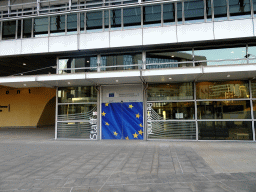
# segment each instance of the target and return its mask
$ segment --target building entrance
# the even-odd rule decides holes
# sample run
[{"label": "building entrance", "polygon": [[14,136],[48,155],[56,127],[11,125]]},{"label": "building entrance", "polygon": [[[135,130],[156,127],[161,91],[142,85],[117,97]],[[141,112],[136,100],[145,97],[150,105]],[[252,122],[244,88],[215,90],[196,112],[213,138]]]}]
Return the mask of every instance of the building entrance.
[{"label": "building entrance", "polygon": [[144,133],[143,124],[143,117],[142,86],[132,85],[134,86],[118,86],[104,87],[102,92],[103,96],[102,108],[101,112],[102,120],[102,139],[124,139],[129,140],[134,139],[136,140],[143,139],[143,131]]}]

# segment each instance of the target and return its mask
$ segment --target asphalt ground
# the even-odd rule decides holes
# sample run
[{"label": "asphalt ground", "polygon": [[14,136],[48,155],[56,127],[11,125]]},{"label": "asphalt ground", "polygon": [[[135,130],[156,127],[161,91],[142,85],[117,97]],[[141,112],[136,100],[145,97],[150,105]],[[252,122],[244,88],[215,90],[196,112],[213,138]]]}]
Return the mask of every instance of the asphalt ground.
[{"label": "asphalt ground", "polygon": [[219,192],[226,191],[231,192],[256,191],[256,143],[252,142],[225,142],[201,141],[197,142],[171,141],[146,141],[108,140],[96,141],[74,140],[54,140],[54,129],[0,129],[0,192],[7,191],[17,192],[18,191],[62,192],[103,191],[131,191],[196,192]]}]

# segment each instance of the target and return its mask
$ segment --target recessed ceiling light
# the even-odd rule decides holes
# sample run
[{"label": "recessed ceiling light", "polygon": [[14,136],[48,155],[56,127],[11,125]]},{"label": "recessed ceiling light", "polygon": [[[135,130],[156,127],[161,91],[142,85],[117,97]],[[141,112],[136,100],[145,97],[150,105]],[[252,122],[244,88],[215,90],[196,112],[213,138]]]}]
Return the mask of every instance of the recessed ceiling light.
[{"label": "recessed ceiling light", "polygon": [[19,74],[22,75],[24,74]]},{"label": "recessed ceiling light", "polygon": [[26,84],[22,84],[25,86],[26,86]]},{"label": "recessed ceiling light", "polygon": [[169,80],[173,79],[171,78],[170,76]]},{"label": "recessed ceiling light", "polygon": [[227,75],[227,77],[230,77],[230,75]]},{"label": "recessed ceiling light", "polygon": [[24,67],[26,64],[27,63],[23,63]]},{"label": "recessed ceiling light", "polygon": [[115,81],[118,82],[118,80]]},{"label": "recessed ceiling light", "polygon": [[174,57],[174,55],[170,56],[173,57]]},{"label": "recessed ceiling light", "polygon": [[89,63],[89,61],[86,62]]},{"label": "recessed ceiling light", "polygon": [[70,82],[67,83],[70,84]]}]

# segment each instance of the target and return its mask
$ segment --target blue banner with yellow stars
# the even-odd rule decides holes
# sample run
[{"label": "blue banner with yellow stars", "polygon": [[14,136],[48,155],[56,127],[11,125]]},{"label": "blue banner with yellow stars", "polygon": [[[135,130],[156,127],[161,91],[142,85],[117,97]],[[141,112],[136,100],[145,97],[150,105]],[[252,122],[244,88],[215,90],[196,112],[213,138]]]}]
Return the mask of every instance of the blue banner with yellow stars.
[{"label": "blue banner with yellow stars", "polygon": [[102,103],[102,139],[119,139],[134,140],[143,139],[143,103],[141,102],[126,102],[122,103]]}]

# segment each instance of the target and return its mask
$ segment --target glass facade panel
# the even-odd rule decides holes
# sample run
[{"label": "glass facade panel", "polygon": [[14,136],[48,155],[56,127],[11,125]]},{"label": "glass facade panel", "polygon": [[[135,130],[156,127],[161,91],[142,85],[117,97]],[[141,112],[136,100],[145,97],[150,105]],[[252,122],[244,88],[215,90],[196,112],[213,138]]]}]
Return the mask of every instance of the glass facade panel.
[{"label": "glass facade panel", "polygon": [[253,101],[253,114],[255,120],[256,118],[256,101],[254,99]]},{"label": "glass facade panel", "polygon": [[246,47],[237,47],[233,48],[226,48],[212,49],[208,49],[200,50],[196,48],[195,47],[194,55],[195,65],[197,66],[201,65],[205,66],[216,65],[220,65],[239,64],[246,64],[247,62],[245,57],[246,55]]},{"label": "glass facade panel", "polygon": [[[34,21],[34,36],[37,37],[44,36],[48,35],[48,17],[44,17],[40,18],[35,18]],[[54,24],[53,22],[53,26],[54,28]],[[57,29],[57,25],[55,28]]]},{"label": "glass facade panel", "polygon": [[244,55],[246,56],[243,57],[248,58],[250,64],[251,63],[256,63],[256,46],[248,46],[248,53]]},{"label": "glass facade panel", "polygon": [[31,38],[32,34],[31,35],[32,29],[32,19],[24,19],[23,22],[23,38]]},{"label": "glass facade panel", "polygon": [[86,72],[97,71],[97,57],[91,57],[87,56],[89,57],[71,58],[67,58],[59,59],[59,69],[58,73],[61,74],[67,73],[71,73]]},{"label": "glass facade panel", "polygon": [[230,81],[226,82],[222,81],[224,82],[201,82],[196,84],[196,93],[197,99],[230,99],[245,98],[249,98],[249,86],[247,81]]},{"label": "glass facade panel", "polygon": [[87,12],[86,15],[86,30],[101,30],[102,28],[102,11],[96,11],[94,12]]},{"label": "glass facade panel", "polygon": [[21,20],[17,20],[16,25],[17,23],[17,37],[18,39],[21,38]]},{"label": "glass facade panel", "polygon": [[175,21],[175,3],[169,3],[167,4],[163,4],[163,19],[164,23],[174,23]]},{"label": "glass facade panel", "polygon": [[177,121],[173,122],[169,121],[156,121],[148,123],[148,133],[148,139],[185,139],[192,140],[196,139],[196,127],[195,122]]},{"label": "glass facade panel", "polygon": [[204,1],[200,0],[193,0],[195,1],[190,1],[184,2],[184,8],[185,22],[189,23],[200,22],[204,22]]},{"label": "glass facade panel", "polygon": [[51,35],[64,35],[65,33],[65,15],[59,15],[55,16],[51,16],[50,21],[51,19],[50,27],[50,31]]},{"label": "glass facade panel", "polygon": [[13,21],[4,21],[3,24],[2,38],[3,40],[10,39],[15,39],[16,27],[16,22],[15,20]]},{"label": "glass facade panel", "polygon": [[160,24],[161,24],[161,5],[151,5],[149,6],[144,6],[143,9],[143,25]]},{"label": "glass facade panel", "polygon": [[191,82],[187,83],[183,83],[169,84],[150,84],[148,87],[147,95],[148,97],[148,101],[153,101],[172,100],[190,100],[194,98],[193,95],[194,95],[193,90],[193,83]]},{"label": "glass facade panel", "polygon": [[97,104],[68,104],[66,105],[59,105],[58,108],[58,121],[76,120],[91,120],[89,119],[93,116],[93,112],[97,112]]},{"label": "glass facade panel", "polygon": [[250,121],[199,121],[198,124],[199,136],[199,140],[251,140],[253,139],[252,126],[252,122]]},{"label": "glass facade panel", "polygon": [[76,103],[93,102],[97,102],[97,92],[95,88],[90,86],[88,87],[75,87],[59,88],[58,93],[58,102],[61,103]]},{"label": "glass facade panel", "polygon": [[245,101],[237,100],[230,100],[226,101],[205,101],[197,102],[197,115],[198,119],[250,119],[251,117],[251,113],[250,102],[249,100]]},{"label": "glass facade panel", "polygon": [[77,28],[77,14],[69,14],[71,15],[67,15],[67,31],[69,35],[69,33],[73,33],[75,32],[76,34]]},{"label": "glass facade panel", "polygon": [[141,8],[139,7],[133,7],[131,8],[124,8],[123,11],[123,17],[124,27],[133,26],[141,26]]},{"label": "glass facade panel", "polygon": [[180,25],[182,22],[182,2],[178,2],[177,5],[177,20]]},{"label": "glass facade panel", "polygon": [[207,0],[205,1],[206,3],[206,10],[207,20],[210,21],[212,20],[212,7],[211,0]]},{"label": "glass facade panel", "polygon": [[256,80],[252,80],[251,83],[252,97],[255,98],[256,98]]},{"label": "glass facade panel", "polygon": [[234,18],[236,17],[239,18],[247,18],[251,16],[251,13],[250,0],[229,0],[229,8],[230,16]]},{"label": "glass facade panel", "polygon": [[195,106],[194,102],[159,102],[155,103],[152,103],[152,107],[151,111],[152,119],[157,120],[161,120],[180,119],[194,119],[195,117],[194,112],[195,114]]},{"label": "glass facade panel", "polygon": [[121,28],[121,9],[112,9],[114,10],[110,10],[111,27],[112,29],[114,28],[118,29]]},{"label": "glass facade panel", "polygon": [[[140,54],[126,54],[124,55],[112,55],[104,56],[104,54],[101,58],[101,70],[103,71],[108,70],[106,71],[117,70],[125,70],[138,69],[139,66],[141,69],[142,61],[142,55]],[[135,65],[133,66],[128,66],[130,65]],[[115,67],[115,66],[119,66],[120,67]]]},{"label": "glass facade panel", "polygon": [[214,16],[215,20],[226,20],[227,18],[227,7],[226,0],[213,0],[214,8]]},{"label": "glass facade panel", "polygon": [[[175,52],[147,52],[146,60],[147,68],[147,69],[158,68],[167,68],[178,67],[193,66],[193,58],[192,51],[177,51]],[[179,64],[177,62],[183,62]]]},{"label": "glass facade panel", "polygon": [[104,10],[104,21],[105,29],[106,31],[109,27],[109,23],[110,21],[109,20],[110,10],[106,10],[105,12]]},{"label": "glass facade panel", "polygon": [[85,29],[84,27],[85,17],[85,13],[80,13],[80,30],[82,33]]}]

